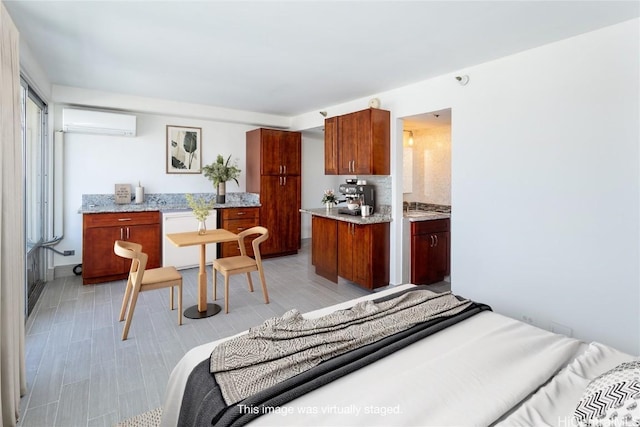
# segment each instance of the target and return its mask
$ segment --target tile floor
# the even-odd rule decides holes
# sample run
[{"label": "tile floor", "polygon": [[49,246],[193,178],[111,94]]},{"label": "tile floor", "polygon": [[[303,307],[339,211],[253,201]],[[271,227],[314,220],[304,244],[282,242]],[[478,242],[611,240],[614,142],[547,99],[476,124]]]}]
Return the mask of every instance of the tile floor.
[{"label": "tile floor", "polygon": [[[277,316],[292,308],[298,308],[302,313],[370,293],[358,286],[342,280],[336,284],[316,275],[310,263],[310,241],[306,240],[298,255],[269,259],[264,262],[270,305],[264,303],[257,276],[254,281],[254,293],[248,292],[244,275],[234,276],[231,281],[230,313],[197,320],[184,318],[182,327],[177,325],[177,312],[169,310],[167,288],[140,294],[127,341],[121,341],[122,324],[118,319],[125,281],[83,286],[79,276],[60,278],[48,283],[27,322],[26,353],[28,392],[22,399],[19,426],[100,426],[111,427],[119,421],[161,406],[168,378],[177,361],[192,347],[246,330],[270,317]],[[197,303],[197,269],[182,270],[185,308]],[[449,290],[449,283],[444,282],[432,286],[435,291]],[[224,303],[219,286],[219,303]]]}]

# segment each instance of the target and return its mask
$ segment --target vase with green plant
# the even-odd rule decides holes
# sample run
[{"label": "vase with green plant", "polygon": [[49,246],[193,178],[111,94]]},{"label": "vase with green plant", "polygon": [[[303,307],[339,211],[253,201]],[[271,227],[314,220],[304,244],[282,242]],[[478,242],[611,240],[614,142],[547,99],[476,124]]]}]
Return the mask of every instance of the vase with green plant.
[{"label": "vase with green plant", "polygon": [[198,221],[198,234],[202,235],[206,233],[206,220],[209,216],[210,212],[214,207],[214,200],[207,200],[203,197],[195,197],[191,194],[186,194],[185,196],[189,207],[192,209],[194,215]]},{"label": "vase with green plant", "polygon": [[337,198],[335,193],[333,189],[327,189],[326,191],[325,189],[322,199],[322,203],[325,204],[326,209],[329,210],[334,207],[337,203]]},{"label": "vase with green plant", "polygon": [[238,178],[240,175],[241,170],[237,167],[237,160],[232,164],[230,160],[231,158],[231,154],[226,160],[220,155],[218,155],[215,162],[209,165],[204,165],[203,170],[205,175],[213,184],[217,192],[216,203],[225,203],[226,195],[226,181],[233,180],[238,184]]}]

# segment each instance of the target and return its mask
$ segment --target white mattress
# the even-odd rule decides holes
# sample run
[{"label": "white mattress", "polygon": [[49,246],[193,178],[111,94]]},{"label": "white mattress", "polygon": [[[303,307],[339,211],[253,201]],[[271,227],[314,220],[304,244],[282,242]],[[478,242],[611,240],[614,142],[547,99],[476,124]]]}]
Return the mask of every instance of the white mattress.
[{"label": "white mattress", "polygon": [[[457,425],[489,425],[514,410],[524,399],[536,406],[533,393],[573,359],[585,346],[578,340],[555,334],[492,312],[482,312],[361,369],[294,400],[274,412],[257,418],[250,425],[407,425]],[[171,375],[163,408],[162,426],[176,426],[184,387],[188,376],[195,365],[208,357],[219,340],[191,349],[178,364]],[[373,299],[414,285],[402,285],[385,291],[305,314],[309,318],[318,317],[335,310],[346,308],[361,300]],[[529,409],[523,415],[517,410],[503,425],[537,425],[526,420],[538,420]],[[565,412],[570,405],[572,411],[578,399],[567,398]],[[542,413],[549,413],[548,408],[543,408]],[[603,353],[610,351],[602,346]]]}]

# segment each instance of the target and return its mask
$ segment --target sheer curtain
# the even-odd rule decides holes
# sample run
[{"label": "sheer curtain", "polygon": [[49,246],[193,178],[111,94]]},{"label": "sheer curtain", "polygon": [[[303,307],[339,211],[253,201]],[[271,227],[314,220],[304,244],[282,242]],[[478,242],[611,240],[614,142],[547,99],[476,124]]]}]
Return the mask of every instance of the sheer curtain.
[{"label": "sheer curtain", "polygon": [[2,190],[0,198],[0,389],[0,397],[2,413],[1,426],[15,426],[19,414],[20,396],[26,392],[25,356],[24,339],[25,332],[24,323],[25,240],[23,206],[21,132],[20,109],[20,81],[18,47],[19,43],[19,34],[4,5],[0,2],[0,184]]}]

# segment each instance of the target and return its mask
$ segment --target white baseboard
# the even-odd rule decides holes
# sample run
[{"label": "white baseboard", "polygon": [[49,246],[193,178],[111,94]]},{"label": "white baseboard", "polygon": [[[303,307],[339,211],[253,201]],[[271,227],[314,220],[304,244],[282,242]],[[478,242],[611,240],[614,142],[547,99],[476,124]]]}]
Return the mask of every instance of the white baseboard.
[{"label": "white baseboard", "polygon": [[67,277],[74,276],[73,267],[74,269],[75,265],[61,265],[63,266],[58,266],[54,267],[54,271],[53,275],[54,279],[63,277]]}]

